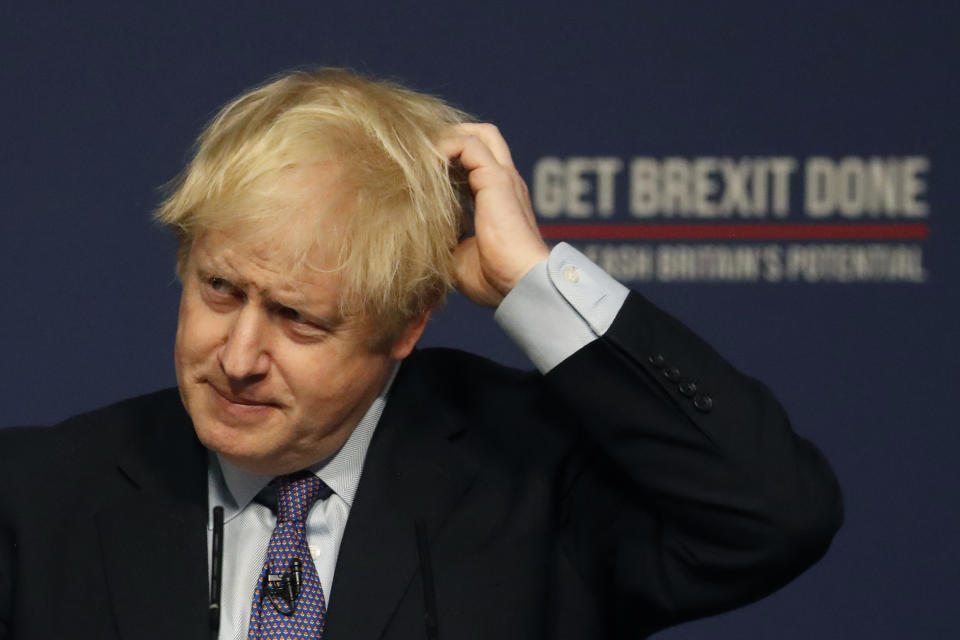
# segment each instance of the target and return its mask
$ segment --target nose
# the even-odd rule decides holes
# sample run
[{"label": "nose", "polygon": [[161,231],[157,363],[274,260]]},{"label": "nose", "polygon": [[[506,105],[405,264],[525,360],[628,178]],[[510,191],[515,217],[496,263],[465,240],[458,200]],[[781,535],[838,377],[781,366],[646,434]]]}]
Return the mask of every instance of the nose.
[{"label": "nose", "polygon": [[247,304],[239,311],[219,352],[218,359],[222,370],[231,382],[253,382],[266,376],[270,366],[269,355],[265,348],[265,323],[255,306]]}]

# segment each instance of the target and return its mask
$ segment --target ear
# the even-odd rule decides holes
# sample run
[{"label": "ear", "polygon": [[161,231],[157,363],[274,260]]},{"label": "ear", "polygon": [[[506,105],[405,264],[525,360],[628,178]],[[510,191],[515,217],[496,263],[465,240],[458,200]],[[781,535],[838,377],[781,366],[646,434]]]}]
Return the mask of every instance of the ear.
[{"label": "ear", "polygon": [[396,360],[401,360],[407,357],[412,351],[423,332],[431,314],[431,310],[428,309],[410,320],[390,348],[390,357]]}]

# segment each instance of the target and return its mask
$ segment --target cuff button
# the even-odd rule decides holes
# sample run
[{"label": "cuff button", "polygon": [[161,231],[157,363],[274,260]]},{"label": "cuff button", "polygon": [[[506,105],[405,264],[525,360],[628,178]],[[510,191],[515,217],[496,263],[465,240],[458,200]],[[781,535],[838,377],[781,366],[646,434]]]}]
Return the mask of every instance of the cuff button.
[{"label": "cuff button", "polygon": [[669,367],[663,371],[663,376],[668,380],[672,382],[678,382],[681,378],[681,374],[680,370],[676,367]]}]

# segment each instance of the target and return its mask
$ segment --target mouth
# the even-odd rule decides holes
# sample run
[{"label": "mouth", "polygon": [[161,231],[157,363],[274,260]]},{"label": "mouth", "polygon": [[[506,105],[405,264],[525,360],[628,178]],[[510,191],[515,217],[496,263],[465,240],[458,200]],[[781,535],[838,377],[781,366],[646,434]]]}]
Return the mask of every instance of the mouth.
[{"label": "mouth", "polygon": [[236,395],[207,380],[206,383],[217,405],[228,412],[234,414],[238,413],[245,414],[253,413],[270,409],[279,408],[278,403],[240,395]]}]

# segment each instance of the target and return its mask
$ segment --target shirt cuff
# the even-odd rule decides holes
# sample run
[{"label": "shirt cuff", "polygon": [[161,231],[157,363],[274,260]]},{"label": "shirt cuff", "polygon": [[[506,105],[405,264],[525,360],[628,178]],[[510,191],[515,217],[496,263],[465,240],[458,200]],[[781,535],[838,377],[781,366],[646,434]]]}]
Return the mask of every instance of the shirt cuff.
[{"label": "shirt cuff", "polygon": [[497,308],[495,318],[499,325],[526,354],[541,373],[545,373],[608,330],[630,291],[567,243],[559,243],[551,252],[549,257],[532,268],[514,287]]}]

